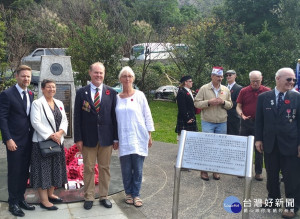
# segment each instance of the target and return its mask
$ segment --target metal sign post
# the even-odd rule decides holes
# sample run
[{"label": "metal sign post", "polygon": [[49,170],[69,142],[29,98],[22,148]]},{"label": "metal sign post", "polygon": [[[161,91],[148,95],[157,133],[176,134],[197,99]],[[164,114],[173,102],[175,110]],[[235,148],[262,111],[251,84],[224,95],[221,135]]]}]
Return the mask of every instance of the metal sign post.
[{"label": "metal sign post", "polygon": [[178,217],[178,211],[179,199],[180,183],[181,171],[182,161],[184,149],[185,140],[186,136],[186,131],[182,131],[181,134],[179,145],[179,148],[177,156],[177,161],[175,167],[174,186],[173,198],[172,217],[173,219],[177,219]]},{"label": "metal sign post", "polygon": [[[253,158],[254,142],[254,138],[253,136],[249,136],[248,138],[247,155],[246,163],[246,167],[245,172],[246,170],[245,179],[245,183],[244,196],[244,200],[249,200],[251,196],[251,188],[252,176]],[[243,207],[242,218],[244,219],[248,219],[249,217],[249,211],[245,212]]]}]

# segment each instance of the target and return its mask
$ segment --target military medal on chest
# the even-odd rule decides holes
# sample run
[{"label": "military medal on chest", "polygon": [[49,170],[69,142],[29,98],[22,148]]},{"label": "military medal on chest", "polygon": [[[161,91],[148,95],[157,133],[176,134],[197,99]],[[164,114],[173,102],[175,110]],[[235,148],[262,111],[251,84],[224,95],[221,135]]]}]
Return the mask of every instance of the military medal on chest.
[{"label": "military medal on chest", "polygon": [[296,115],[296,109],[293,109],[292,116],[293,119],[295,119]]},{"label": "military medal on chest", "polygon": [[[288,115],[286,116],[289,120],[291,116],[290,117],[291,109],[287,109],[286,111]],[[291,120],[290,121],[291,123]]]}]

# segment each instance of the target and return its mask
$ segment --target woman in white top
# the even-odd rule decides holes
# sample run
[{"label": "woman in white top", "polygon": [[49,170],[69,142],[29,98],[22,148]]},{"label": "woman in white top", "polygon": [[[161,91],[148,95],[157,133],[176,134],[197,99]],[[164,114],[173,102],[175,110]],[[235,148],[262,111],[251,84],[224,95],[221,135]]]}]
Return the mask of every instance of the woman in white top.
[{"label": "woman in white top", "polygon": [[117,97],[116,114],[118,126],[119,146],[119,153],[124,189],[126,194],[125,201],[128,204],[134,204],[137,208],[143,205],[142,201],[139,197],[142,180],[143,163],[145,158],[148,154],[148,148],[152,146],[151,132],[154,131],[154,125],[150,109],[146,98],[143,92],[133,89],[133,83],[135,79],[135,75],[132,69],[128,65],[121,70],[119,75],[119,79],[123,86],[123,90]]},{"label": "woman in white top", "polygon": [[[34,128],[32,153],[31,158],[31,169],[30,182],[33,188],[38,190],[40,201],[40,207],[49,210],[55,210],[59,209],[52,203],[60,203],[64,201],[54,194],[55,187],[60,188],[67,182],[67,177],[65,156],[63,143],[64,141],[64,137],[67,133],[68,123],[65,110],[62,101],[54,98],[56,91],[56,85],[55,81],[48,79],[44,79],[41,84],[43,96],[33,102],[32,104],[30,117],[32,126]],[[61,145],[61,153],[48,157],[43,157],[38,146],[38,142],[48,139],[51,139]]]}]

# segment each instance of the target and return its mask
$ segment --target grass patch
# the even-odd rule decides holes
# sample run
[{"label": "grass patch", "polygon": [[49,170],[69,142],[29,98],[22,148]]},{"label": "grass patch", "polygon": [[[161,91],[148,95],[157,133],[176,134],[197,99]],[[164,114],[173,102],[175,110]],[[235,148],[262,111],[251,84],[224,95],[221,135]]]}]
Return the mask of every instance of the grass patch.
[{"label": "grass patch", "polygon": [[[155,130],[156,131],[152,133],[152,137],[154,141],[157,141],[171,143],[177,143],[177,133],[175,133],[175,129],[177,121],[177,114],[178,110],[176,102],[158,101],[153,100],[149,104],[154,122]],[[200,119],[198,115],[197,114],[197,118],[198,128],[200,128],[201,127],[200,123]]]}]

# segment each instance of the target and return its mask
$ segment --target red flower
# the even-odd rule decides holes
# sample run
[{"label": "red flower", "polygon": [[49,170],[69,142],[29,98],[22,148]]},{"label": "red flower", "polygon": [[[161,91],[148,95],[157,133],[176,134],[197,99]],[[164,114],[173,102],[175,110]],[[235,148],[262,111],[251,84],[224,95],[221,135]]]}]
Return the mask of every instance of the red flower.
[{"label": "red flower", "polygon": [[33,92],[29,91],[29,95],[32,95],[32,93]]},{"label": "red flower", "polygon": [[285,105],[286,104],[290,104],[290,100],[284,100]]},{"label": "red flower", "polygon": [[62,110],[62,107],[60,107],[60,110]]},{"label": "red flower", "polygon": [[130,100],[133,101],[133,99]]},{"label": "red flower", "polygon": [[110,95],[110,90],[106,90],[106,95]]},{"label": "red flower", "polygon": [[222,94],[223,94],[223,92],[219,93]]},{"label": "red flower", "polygon": [[188,93],[187,91],[187,95],[190,95],[189,91]]}]

